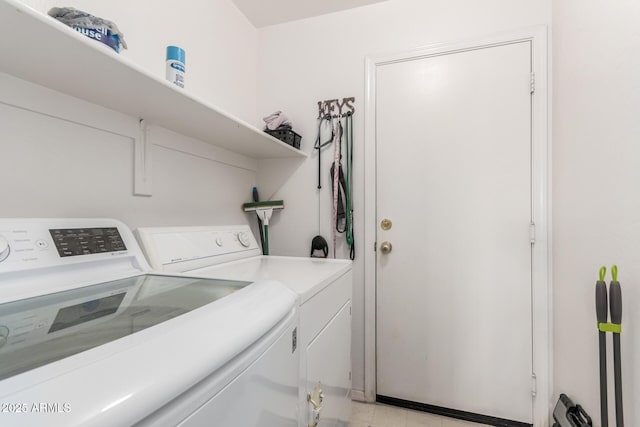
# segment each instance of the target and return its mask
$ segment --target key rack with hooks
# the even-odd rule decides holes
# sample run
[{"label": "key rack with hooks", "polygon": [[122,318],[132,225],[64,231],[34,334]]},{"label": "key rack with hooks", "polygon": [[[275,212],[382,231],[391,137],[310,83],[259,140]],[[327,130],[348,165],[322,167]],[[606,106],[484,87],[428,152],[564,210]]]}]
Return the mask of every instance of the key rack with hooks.
[{"label": "key rack with hooks", "polygon": [[355,113],[355,108],[353,104],[355,103],[355,97],[345,97],[347,98],[326,100],[317,102],[318,108],[318,119],[328,116],[334,119],[337,118],[344,117],[349,114],[352,115]]}]

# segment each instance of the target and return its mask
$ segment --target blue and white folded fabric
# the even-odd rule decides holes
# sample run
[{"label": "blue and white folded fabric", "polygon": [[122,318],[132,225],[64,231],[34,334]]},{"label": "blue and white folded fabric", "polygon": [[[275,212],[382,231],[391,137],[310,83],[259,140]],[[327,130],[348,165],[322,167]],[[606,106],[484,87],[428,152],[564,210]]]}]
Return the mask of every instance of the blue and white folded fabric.
[{"label": "blue and white folded fabric", "polygon": [[116,24],[111,21],[103,19],[77,9],[70,7],[55,7],[49,10],[48,14],[52,17],[88,37],[104,44],[119,52],[121,48],[127,49],[127,45],[124,39],[124,35],[118,28]]}]

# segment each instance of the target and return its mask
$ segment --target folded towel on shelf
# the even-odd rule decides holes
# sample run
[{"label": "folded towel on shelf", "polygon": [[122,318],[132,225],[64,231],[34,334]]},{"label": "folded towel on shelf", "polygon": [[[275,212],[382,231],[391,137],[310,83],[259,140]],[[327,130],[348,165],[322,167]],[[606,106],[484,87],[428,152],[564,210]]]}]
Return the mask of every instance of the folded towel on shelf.
[{"label": "folded towel on shelf", "polygon": [[63,23],[88,37],[107,45],[118,52],[120,51],[120,45],[127,50],[127,45],[124,39],[124,35],[118,28],[116,24],[111,21],[94,16],[86,12],[70,7],[54,7],[49,10],[48,15]]},{"label": "folded towel on shelf", "polygon": [[266,124],[266,129],[271,130],[275,130],[281,128],[292,128],[292,123],[289,118],[284,115],[281,111],[277,111],[270,115],[263,118],[263,120]]}]

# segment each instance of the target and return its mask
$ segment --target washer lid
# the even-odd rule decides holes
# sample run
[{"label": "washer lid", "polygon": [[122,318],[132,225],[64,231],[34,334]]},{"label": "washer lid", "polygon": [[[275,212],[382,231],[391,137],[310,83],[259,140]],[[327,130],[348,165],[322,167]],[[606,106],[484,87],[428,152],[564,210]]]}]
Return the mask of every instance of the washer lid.
[{"label": "washer lid", "polygon": [[95,285],[16,301],[0,305],[0,380],[28,371],[135,333],[181,315],[218,300],[246,286],[249,282],[157,275],[136,276]]},{"label": "washer lid", "polygon": [[[167,321],[113,341],[0,381],[0,402],[26,404],[24,411],[2,414],[2,426],[45,425],[49,427],[64,427],[80,425],[106,427],[135,424],[207,378],[212,381],[210,391],[212,395],[223,389],[229,381],[264,352],[279,337],[283,330],[295,324],[297,317],[295,294],[278,282],[266,281],[253,283],[225,297]],[[40,404],[54,411],[40,411]],[[229,364],[232,360],[242,362]],[[206,280],[201,283],[214,283]]]}]

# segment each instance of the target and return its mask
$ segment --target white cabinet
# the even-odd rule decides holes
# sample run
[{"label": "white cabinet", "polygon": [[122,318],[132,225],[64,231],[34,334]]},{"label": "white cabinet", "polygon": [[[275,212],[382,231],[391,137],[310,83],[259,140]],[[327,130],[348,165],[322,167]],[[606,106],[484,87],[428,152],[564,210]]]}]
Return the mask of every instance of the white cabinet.
[{"label": "white cabinet", "polygon": [[300,330],[301,352],[301,400],[305,403],[302,412],[302,426],[312,426],[325,427],[339,427],[349,425],[351,414],[351,311],[352,275],[350,270],[303,304],[301,308]]}]

